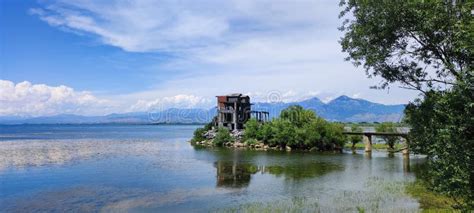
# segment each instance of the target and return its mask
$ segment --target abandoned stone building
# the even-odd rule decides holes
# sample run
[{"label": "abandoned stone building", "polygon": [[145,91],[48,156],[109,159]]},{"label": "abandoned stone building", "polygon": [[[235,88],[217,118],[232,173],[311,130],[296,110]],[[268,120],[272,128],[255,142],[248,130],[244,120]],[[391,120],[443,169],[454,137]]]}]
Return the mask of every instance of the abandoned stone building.
[{"label": "abandoned stone building", "polygon": [[216,126],[221,127],[229,128],[231,130],[239,129],[243,129],[245,122],[252,117],[255,117],[258,121],[263,122],[268,121],[269,117],[269,113],[265,111],[252,111],[251,106],[250,97],[239,93],[221,96],[217,96],[217,113]]}]

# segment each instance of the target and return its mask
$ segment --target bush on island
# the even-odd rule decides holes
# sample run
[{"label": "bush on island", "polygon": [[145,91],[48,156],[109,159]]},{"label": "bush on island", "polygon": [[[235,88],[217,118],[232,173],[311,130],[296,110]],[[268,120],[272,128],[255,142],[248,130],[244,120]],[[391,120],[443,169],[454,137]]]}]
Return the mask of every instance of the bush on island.
[{"label": "bush on island", "polygon": [[206,140],[205,133],[212,129],[213,125],[214,125],[213,122],[210,122],[205,125],[205,126],[201,128],[197,128],[194,132],[193,135],[193,139],[192,137],[191,142],[200,142]]},{"label": "bush on island", "polygon": [[262,124],[254,119],[250,119],[245,125],[244,137],[246,140],[253,139],[260,141],[270,146],[289,147],[299,149],[308,149],[316,147],[320,150],[330,150],[336,147],[342,147],[347,138],[343,134],[343,125],[329,122],[319,117],[312,110],[306,110],[300,106],[291,106],[284,110],[283,110],[279,118],[276,118],[269,122]]},{"label": "bush on island", "polygon": [[249,146],[258,144],[258,141],[256,139],[252,138],[245,140],[245,144]]},{"label": "bush on island", "polygon": [[205,134],[207,130],[204,128],[198,128],[194,131],[193,136],[193,137],[191,141],[192,142],[200,142],[206,140],[205,136],[204,138],[204,134]]},{"label": "bush on island", "polygon": [[244,141],[246,141],[249,139],[260,139],[260,137],[258,136],[261,125],[255,118],[251,118],[244,124],[245,132],[244,137]]},{"label": "bush on island", "polygon": [[[311,110],[306,110],[300,106],[291,106],[281,112],[281,116],[263,124],[254,119],[250,119],[244,124],[245,129],[243,137],[243,141],[249,145],[262,142],[266,145],[274,147],[297,149],[308,149],[317,148],[317,150],[332,150],[342,148],[347,139],[343,132],[344,128],[343,124],[329,122],[318,116]],[[228,142],[233,142],[235,139],[226,128],[219,128],[213,142],[214,146],[221,146]],[[194,142],[205,140],[204,134],[212,127],[210,123],[204,128],[199,128],[195,130],[193,140]]]},{"label": "bush on island", "polygon": [[216,146],[223,146],[223,144],[229,142],[233,142],[234,139],[233,138],[230,134],[230,133],[229,129],[225,128],[218,128],[216,136],[213,141],[213,144]]}]

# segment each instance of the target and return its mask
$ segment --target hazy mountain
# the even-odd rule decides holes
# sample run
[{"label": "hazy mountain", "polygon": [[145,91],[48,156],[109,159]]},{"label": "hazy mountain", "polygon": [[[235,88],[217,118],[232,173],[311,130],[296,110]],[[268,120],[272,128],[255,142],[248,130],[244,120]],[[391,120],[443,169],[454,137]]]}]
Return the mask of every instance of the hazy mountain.
[{"label": "hazy mountain", "polygon": [[[327,103],[325,103],[317,98],[313,98],[302,101],[287,103],[283,102],[269,103],[256,103],[252,106],[252,110],[262,110],[270,112],[270,117],[275,117],[279,115],[282,110],[291,105],[299,105],[307,109],[315,111],[317,115],[332,121],[355,122],[368,122],[401,121],[405,105],[387,105],[375,103],[362,99],[356,99],[345,96],[341,96]],[[0,123],[5,124],[55,124],[98,123],[204,123],[210,121],[216,113],[216,108],[207,109],[182,109],[173,108],[158,112],[140,112],[117,114],[111,114],[104,116],[85,116],[65,114],[53,116],[39,117],[30,118],[10,116],[0,117]]]}]

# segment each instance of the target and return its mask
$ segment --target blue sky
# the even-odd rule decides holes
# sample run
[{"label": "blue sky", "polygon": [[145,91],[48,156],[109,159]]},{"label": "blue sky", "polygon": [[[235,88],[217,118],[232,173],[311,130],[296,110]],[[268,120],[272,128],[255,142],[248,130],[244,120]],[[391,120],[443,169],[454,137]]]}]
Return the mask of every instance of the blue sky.
[{"label": "blue sky", "polygon": [[338,1],[302,0],[298,1],[270,0],[231,0],[227,1],[209,0],[198,1],[144,0],[131,1],[115,0],[51,0],[29,1],[3,0],[0,4],[0,45],[0,91],[0,115],[17,115],[32,116],[70,113],[91,115],[118,112],[142,111],[174,107],[210,107],[214,102],[214,95],[236,92],[249,94],[257,101],[269,101],[270,96],[282,101],[293,101],[315,96],[327,101],[341,94],[387,104],[406,103],[416,97],[416,93],[398,88],[396,84],[389,90],[372,90],[368,87],[377,84],[381,79],[368,79],[362,70],[343,60],[345,54],[341,52],[338,41],[342,34],[336,29],[340,25]]}]

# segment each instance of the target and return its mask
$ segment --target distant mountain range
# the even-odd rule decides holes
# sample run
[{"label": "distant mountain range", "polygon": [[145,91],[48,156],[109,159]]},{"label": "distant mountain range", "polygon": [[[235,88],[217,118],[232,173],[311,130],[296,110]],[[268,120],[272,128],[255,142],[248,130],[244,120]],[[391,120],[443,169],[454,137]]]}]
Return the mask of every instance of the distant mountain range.
[{"label": "distant mountain range", "polygon": [[[372,102],[362,99],[356,99],[345,96],[341,96],[325,104],[316,97],[304,101],[285,103],[286,102],[266,103],[256,103],[252,106],[252,110],[264,110],[270,112],[270,117],[277,117],[282,110],[292,105],[299,105],[307,109],[313,110],[318,115],[328,120],[346,122],[377,122],[392,121],[396,122],[402,120],[405,105],[386,105]],[[64,114],[52,116],[38,117],[32,117],[0,116],[0,124],[72,124],[127,123],[140,124],[163,123],[204,123],[209,122],[216,113],[216,108],[206,109],[182,109],[172,108],[158,112],[140,112],[117,114],[111,114],[103,116],[87,116]]]}]

